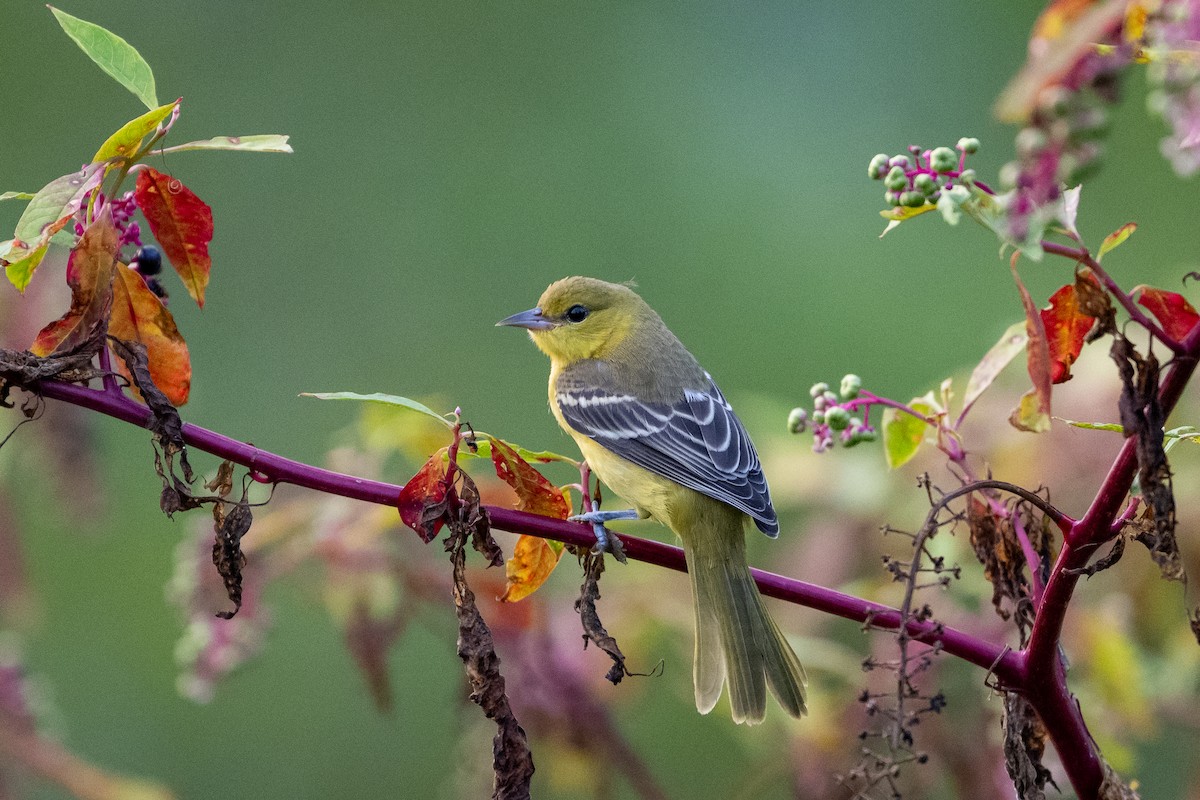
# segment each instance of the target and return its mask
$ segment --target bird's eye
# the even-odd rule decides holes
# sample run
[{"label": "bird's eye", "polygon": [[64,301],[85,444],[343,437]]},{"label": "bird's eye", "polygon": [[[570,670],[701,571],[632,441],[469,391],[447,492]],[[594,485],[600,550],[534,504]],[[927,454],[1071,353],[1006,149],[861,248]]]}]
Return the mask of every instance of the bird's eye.
[{"label": "bird's eye", "polygon": [[577,304],[569,308],[565,314],[565,318],[570,322],[575,323],[581,322],[587,318],[590,312],[586,307]]}]

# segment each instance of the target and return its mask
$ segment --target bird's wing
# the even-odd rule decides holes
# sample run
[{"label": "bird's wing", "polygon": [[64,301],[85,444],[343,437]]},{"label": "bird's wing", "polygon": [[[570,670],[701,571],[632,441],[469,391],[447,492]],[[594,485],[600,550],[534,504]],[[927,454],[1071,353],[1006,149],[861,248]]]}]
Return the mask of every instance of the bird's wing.
[{"label": "bird's wing", "polygon": [[632,394],[571,382],[559,385],[556,395],[559,408],[568,425],[636,465],[741,510],[753,518],[760,531],[774,538],[780,530],[758,457],[749,436],[711,377],[704,373],[709,383],[705,390],[686,389],[681,400],[673,403],[645,402]]}]

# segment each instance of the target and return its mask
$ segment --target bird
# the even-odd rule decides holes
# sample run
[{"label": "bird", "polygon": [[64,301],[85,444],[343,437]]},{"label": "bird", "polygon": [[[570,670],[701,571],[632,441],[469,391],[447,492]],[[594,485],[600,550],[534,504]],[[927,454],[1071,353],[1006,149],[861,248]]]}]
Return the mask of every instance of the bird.
[{"label": "bird", "polygon": [[750,519],[767,537],[778,537],[779,524],[756,451],[745,429],[714,381],[650,306],[628,286],[576,275],[553,282],[542,294],[536,307],[510,316],[495,324],[527,329],[534,344],[550,358],[549,404],[557,423],[574,439],[591,470],[612,490],[635,507],[628,511],[590,511],[573,518],[596,524],[598,546],[606,545],[602,523],[616,519],[653,518],[670,528],[683,543],[695,611],[693,677],[696,707],[704,715],[715,707],[727,683],[733,721],[753,725],[765,719],[767,688],[793,718],[806,714],[806,674],[797,656],[765,607],[746,563],[745,528]]}]

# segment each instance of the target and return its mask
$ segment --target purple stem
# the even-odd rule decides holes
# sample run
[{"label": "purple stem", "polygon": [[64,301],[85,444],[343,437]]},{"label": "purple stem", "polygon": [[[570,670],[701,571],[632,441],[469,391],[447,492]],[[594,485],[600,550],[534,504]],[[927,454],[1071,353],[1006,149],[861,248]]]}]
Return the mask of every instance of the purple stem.
[{"label": "purple stem", "polygon": [[[1119,534],[1114,525],[1137,470],[1136,438],[1130,437],[1123,445],[1084,516],[1071,526],[1047,584],[1032,630],[1030,640],[1021,660],[1021,677],[1017,683],[1044,723],[1076,792],[1083,798],[1097,797],[1104,778],[1101,759],[1076,703],[1067,686],[1059,648],[1067,610],[1080,575],[1079,570],[1086,565],[1098,548]],[[1183,353],[1172,362],[1159,390],[1159,399],[1165,416],[1170,414],[1195,370],[1200,349],[1200,326],[1196,326],[1179,346]]]},{"label": "purple stem", "polygon": [[[1097,797],[1105,777],[1102,761],[1068,685],[1059,649],[1064,621],[1080,573],[1097,548],[1118,534],[1115,524],[1137,468],[1136,439],[1127,439],[1083,518],[1070,523],[1035,619],[1028,647],[1020,653],[934,622],[907,621],[906,630],[914,640],[940,644],[945,651],[992,672],[1004,687],[1024,695],[1041,717],[1075,792],[1082,798]],[[242,465],[275,481],[291,483],[331,494],[393,506],[402,487],[328,471],[282,457],[186,422],[182,428],[184,440],[191,446]],[[764,594],[879,628],[896,630],[905,622],[900,611],[839,592],[759,570],[751,571]],[[145,428],[152,418],[149,409],[127,397],[56,381],[43,381],[38,388],[44,397],[75,404]],[[493,506],[485,507],[493,525],[499,529],[541,536],[589,548],[596,542],[589,526]],[[1177,353],[1161,386],[1158,395],[1165,415],[1169,415],[1194,372],[1200,349],[1200,324],[1180,343],[1156,334]],[[686,572],[682,549],[632,536],[622,536],[627,557]],[[1144,316],[1085,252],[1050,244],[1046,250],[1087,263],[1136,320]]]},{"label": "purple stem", "polygon": [[867,391],[860,391],[859,396],[851,400],[839,404],[850,412],[864,406],[870,407],[872,405],[878,405],[889,407],[912,416],[928,424],[933,424],[927,416],[918,412],[904,403],[875,395]]},{"label": "purple stem", "polygon": [[[290,483],[326,493],[394,507],[402,487],[326,470],[286,458],[187,422],[181,428],[186,444],[268,476],[271,481]],[[751,571],[763,594],[879,628],[896,631],[901,625],[901,613],[896,609],[802,581],[755,569]],[[1007,648],[932,621],[908,620],[907,631],[912,638],[931,644],[940,642],[945,651],[990,671],[1005,685],[1013,685],[1019,674],[1019,656]],[[596,542],[591,526],[495,506],[485,506],[493,527],[503,530],[529,534],[590,548]],[[115,396],[73,384],[45,380],[38,388],[44,397],[71,403],[146,428],[153,417],[145,406],[123,395]],[[622,534],[627,557],[679,571],[687,571],[682,548]]]}]

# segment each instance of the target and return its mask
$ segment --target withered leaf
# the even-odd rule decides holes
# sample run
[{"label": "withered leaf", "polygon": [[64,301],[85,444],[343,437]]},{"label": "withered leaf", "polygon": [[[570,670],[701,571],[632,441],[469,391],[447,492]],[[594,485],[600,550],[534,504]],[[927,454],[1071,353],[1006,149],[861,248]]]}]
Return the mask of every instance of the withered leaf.
[{"label": "withered leaf", "polygon": [[241,502],[234,504],[230,510],[225,513],[223,522],[216,527],[212,556],[213,563],[224,582],[227,594],[234,605],[233,611],[217,612],[217,616],[226,619],[231,619],[242,606],[242,569],[247,561],[240,545],[241,539],[249,531],[252,521],[252,510],[244,498]]},{"label": "withered leaf", "polygon": [[1075,292],[1078,304],[1083,313],[1096,319],[1096,323],[1085,339],[1088,344],[1106,334],[1116,332],[1116,313],[1110,296],[1104,289],[1098,278],[1087,268],[1081,268],[1076,272]]},{"label": "withered leaf", "polygon": [[1153,531],[1141,530],[1133,536],[1149,548],[1154,559],[1167,579],[1178,579],[1176,566],[1179,556],[1175,537],[1176,509],[1170,470],[1163,443],[1165,415],[1158,396],[1159,364],[1152,352],[1143,358],[1125,337],[1116,335],[1110,353],[1117,366],[1122,388],[1119,403],[1119,413],[1125,437],[1136,437],[1136,450],[1139,472],[1139,482],[1147,507],[1141,518],[1153,520]]},{"label": "withered leaf", "polygon": [[619,684],[624,677],[631,674],[626,667],[626,660],[616,641],[607,631],[601,621],[597,611],[597,602],[600,598],[599,579],[604,570],[604,561],[603,554],[584,550],[581,561],[584,573],[584,581],[580,589],[580,595],[575,604],[575,609],[580,616],[584,632],[583,636],[586,647],[589,642],[594,644],[606,653],[614,663],[604,677],[614,685]]},{"label": "withered leaf", "polygon": [[1021,800],[1045,800],[1045,787],[1047,783],[1054,785],[1051,774],[1042,762],[1048,736],[1043,724],[1030,704],[1016,692],[1007,692],[1004,701],[1004,748],[1006,769]]},{"label": "withered leaf", "polygon": [[1027,562],[1011,520],[997,515],[987,503],[972,494],[968,503],[968,521],[971,545],[984,570],[984,577],[993,585],[992,602],[997,614],[1003,619],[1014,617],[1023,642],[1034,616],[1029,583],[1025,573]]},{"label": "withered leaf", "polygon": [[474,593],[469,587],[466,576],[465,555],[468,540],[494,564],[501,563],[502,557],[490,534],[487,517],[480,506],[478,493],[466,472],[458,471],[463,483],[462,498],[451,487],[446,498],[452,509],[445,517],[451,531],[445,545],[451,555],[454,603],[459,626],[457,649],[472,689],[471,698],[498,727],[493,742],[493,800],[528,800],[534,766],[526,735],[512,711],[499,667],[493,636],[477,607]]}]

